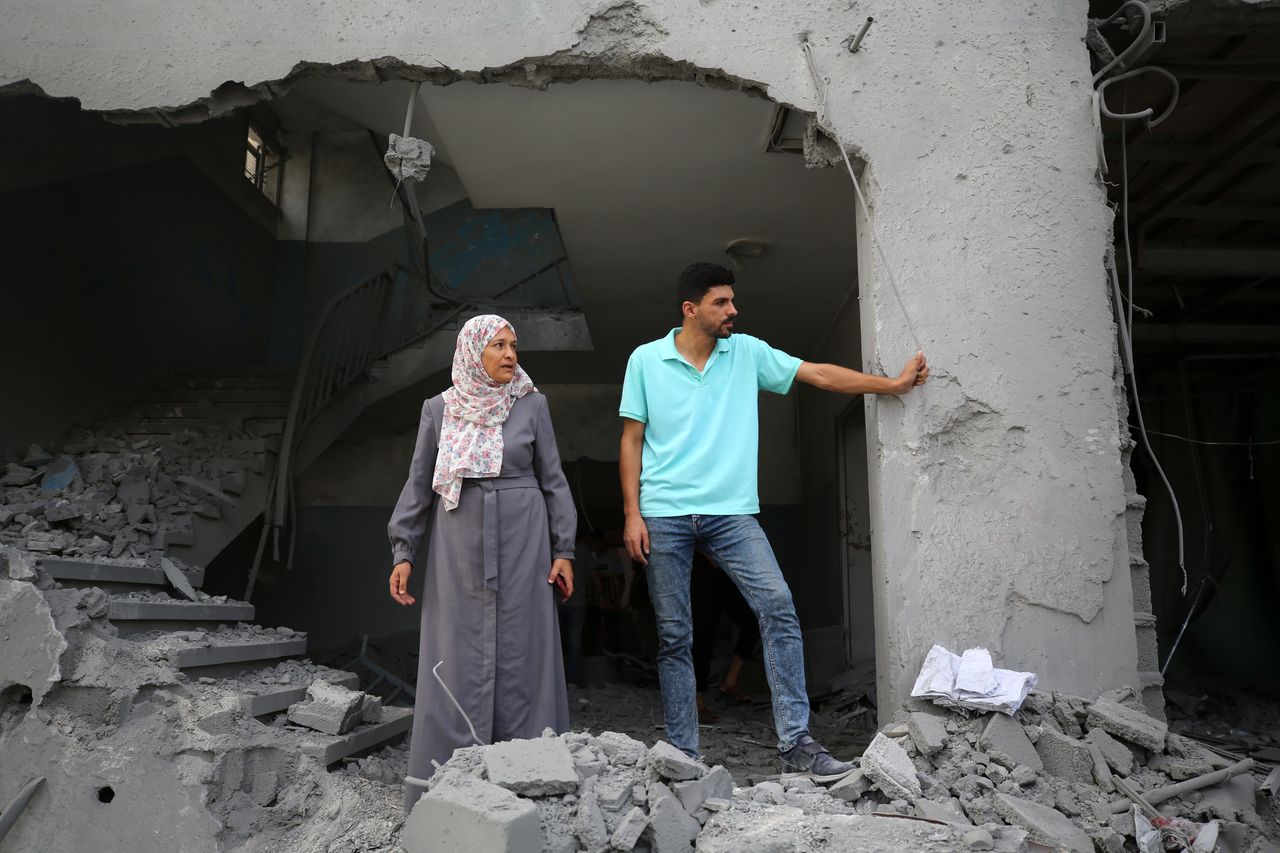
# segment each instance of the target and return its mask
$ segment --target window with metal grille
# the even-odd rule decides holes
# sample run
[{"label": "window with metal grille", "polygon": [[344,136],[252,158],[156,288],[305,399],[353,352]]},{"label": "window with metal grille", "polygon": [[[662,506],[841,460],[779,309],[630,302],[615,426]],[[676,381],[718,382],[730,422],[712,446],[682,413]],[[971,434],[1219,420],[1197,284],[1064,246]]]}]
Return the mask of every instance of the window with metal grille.
[{"label": "window with metal grille", "polygon": [[244,174],[247,180],[260,190],[272,204],[277,202],[280,178],[280,167],[283,161],[278,151],[266,142],[263,136],[255,126],[251,124],[248,127],[244,166]]}]

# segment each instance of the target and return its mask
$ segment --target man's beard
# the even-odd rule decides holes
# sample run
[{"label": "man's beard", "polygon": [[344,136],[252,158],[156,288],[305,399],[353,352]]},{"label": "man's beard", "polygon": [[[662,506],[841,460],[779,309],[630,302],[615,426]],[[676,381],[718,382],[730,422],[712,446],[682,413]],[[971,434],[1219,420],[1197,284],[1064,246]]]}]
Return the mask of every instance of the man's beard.
[{"label": "man's beard", "polygon": [[717,339],[728,339],[732,334],[732,330],[724,327],[727,323],[732,321],[727,321],[717,324],[707,324],[703,326],[704,333]]}]

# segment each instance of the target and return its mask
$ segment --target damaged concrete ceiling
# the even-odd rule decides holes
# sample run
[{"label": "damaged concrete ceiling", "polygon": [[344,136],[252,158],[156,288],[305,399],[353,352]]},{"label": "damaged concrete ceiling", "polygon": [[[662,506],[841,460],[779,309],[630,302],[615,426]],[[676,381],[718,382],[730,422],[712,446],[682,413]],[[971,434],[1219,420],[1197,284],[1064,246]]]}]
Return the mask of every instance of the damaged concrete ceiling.
[{"label": "damaged concrete ceiling", "polygon": [[[756,238],[767,244],[764,256],[741,261],[737,269],[742,329],[802,355],[822,334],[856,277],[852,193],[844,171],[806,169],[800,156],[765,151],[776,104],[762,99],[679,82],[587,81],[538,90],[468,83],[423,88],[413,127],[441,150],[441,160],[453,166],[477,208],[553,207],[596,345],[603,355],[597,366],[614,382],[630,349],[663,333],[676,319],[671,294],[678,270],[694,259],[729,263],[723,249],[732,239]],[[313,79],[297,89],[308,98],[379,132],[402,128],[409,84],[363,85]],[[581,359],[575,359],[575,381],[583,381]]]}]

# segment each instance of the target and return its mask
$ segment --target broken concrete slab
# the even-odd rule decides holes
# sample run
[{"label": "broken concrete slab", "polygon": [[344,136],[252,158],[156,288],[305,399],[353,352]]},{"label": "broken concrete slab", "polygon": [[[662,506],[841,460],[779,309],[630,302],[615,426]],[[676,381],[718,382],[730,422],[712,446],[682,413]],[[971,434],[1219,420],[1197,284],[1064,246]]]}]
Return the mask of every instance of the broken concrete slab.
[{"label": "broken concrete slab", "polygon": [[473,853],[478,850],[511,853],[542,849],[541,831],[536,806],[501,787],[458,771],[447,771],[415,805],[405,825],[401,840],[408,853]]},{"label": "broken concrete slab", "polygon": [[1113,702],[1099,701],[1089,706],[1087,713],[1087,722],[1090,728],[1099,727],[1112,735],[1155,752],[1163,751],[1168,733],[1167,724],[1133,708]]},{"label": "broken concrete slab", "polygon": [[1037,772],[1043,770],[1043,763],[1023,728],[1017,721],[1001,713],[993,713],[989,718],[987,724],[978,741],[978,746],[988,754],[992,760],[1013,771],[1018,766],[1026,766]]},{"label": "broken concrete slab", "polygon": [[657,794],[651,793],[651,800],[649,822],[642,835],[649,843],[653,853],[685,853],[691,849],[702,828],[698,821],[689,815],[674,795],[661,784],[653,786]]},{"label": "broken concrete slab", "polygon": [[931,756],[945,748],[949,738],[943,719],[936,715],[924,712],[912,712],[907,719],[908,733],[922,755]]},{"label": "broken concrete slab", "polygon": [[914,800],[922,795],[922,789],[913,764],[905,749],[893,739],[879,732],[862,756],[861,767],[875,787],[891,799],[903,799]]},{"label": "broken concrete slab", "polygon": [[162,556],[159,560],[160,567],[170,585],[190,601],[198,601],[198,597],[190,581],[178,566],[172,561]]},{"label": "broken concrete slab", "polygon": [[1090,853],[1094,849],[1089,837],[1066,816],[1054,809],[1036,802],[998,792],[992,799],[994,808],[1007,822],[1025,828],[1033,841],[1058,849],[1063,849],[1079,853]]},{"label": "broken concrete slab", "polygon": [[687,812],[693,814],[709,798],[731,799],[734,785],[732,777],[724,766],[718,765],[700,779],[677,782],[671,786],[673,791]]},{"label": "broken concrete slab", "polygon": [[834,797],[850,802],[857,802],[872,786],[871,781],[864,770],[857,768],[827,790]]},{"label": "broken concrete slab", "polygon": [[603,850],[609,845],[610,837],[606,828],[604,817],[597,795],[597,779],[593,776],[586,779],[579,790],[577,806],[573,822],[573,834],[585,849],[590,851]]},{"label": "broken concrete slab", "polygon": [[924,799],[918,800],[916,804],[917,814],[926,819],[971,826],[972,822],[964,812],[960,802],[957,798],[950,798],[944,802],[936,802]]},{"label": "broken concrete slab", "polygon": [[634,849],[641,835],[648,826],[649,819],[644,810],[636,806],[631,808],[619,822],[610,839],[610,844],[615,850],[624,851],[630,851]]},{"label": "broken concrete slab", "polygon": [[1124,776],[1130,775],[1134,772],[1135,762],[1134,756],[1129,747],[1113,738],[1103,728],[1093,728],[1086,735],[1086,740],[1096,745],[1109,766],[1116,772]]},{"label": "broken concrete slab", "polygon": [[649,768],[663,778],[674,781],[697,779],[707,772],[707,768],[666,741],[658,741],[648,750],[647,761]]},{"label": "broken concrete slab", "polygon": [[626,766],[638,764],[644,760],[648,751],[645,744],[622,733],[609,731],[601,734],[596,740],[597,748],[601,751],[614,763]]},{"label": "broken concrete slab", "polygon": [[1044,770],[1057,777],[1083,784],[1091,784],[1093,780],[1093,761],[1086,743],[1049,727],[1041,727],[1034,747],[1042,761]]},{"label": "broken concrete slab", "polygon": [[530,797],[569,794],[578,791],[579,778],[567,745],[558,738],[543,738],[500,742],[489,747],[484,753],[484,764],[487,775],[491,782],[517,794]]},{"label": "broken concrete slab", "polygon": [[410,730],[413,722],[413,708],[385,707],[380,722],[360,726],[347,734],[325,741],[314,741],[304,747],[304,752],[314,757],[323,765],[327,766],[347,757],[390,741]]},{"label": "broken concrete slab", "polygon": [[318,679],[308,687],[305,699],[289,708],[287,717],[290,722],[330,735],[340,735],[351,731],[360,721],[363,710],[365,694]]}]

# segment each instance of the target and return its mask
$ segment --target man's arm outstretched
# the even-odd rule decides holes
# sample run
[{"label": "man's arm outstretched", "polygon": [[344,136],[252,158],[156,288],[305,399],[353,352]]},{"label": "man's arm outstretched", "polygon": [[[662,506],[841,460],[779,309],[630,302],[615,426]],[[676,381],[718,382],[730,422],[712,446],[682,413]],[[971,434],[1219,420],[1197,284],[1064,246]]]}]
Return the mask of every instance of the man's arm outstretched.
[{"label": "man's arm outstretched", "polygon": [[[797,380],[821,389],[846,394],[861,394],[868,393],[879,394],[902,395],[925,382],[930,371],[923,352],[918,352],[907,363],[902,372],[895,378],[871,375],[837,365],[803,362],[795,376]],[[640,428],[643,436],[643,425],[637,424]],[[626,441],[624,430],[624,447]]]}]

